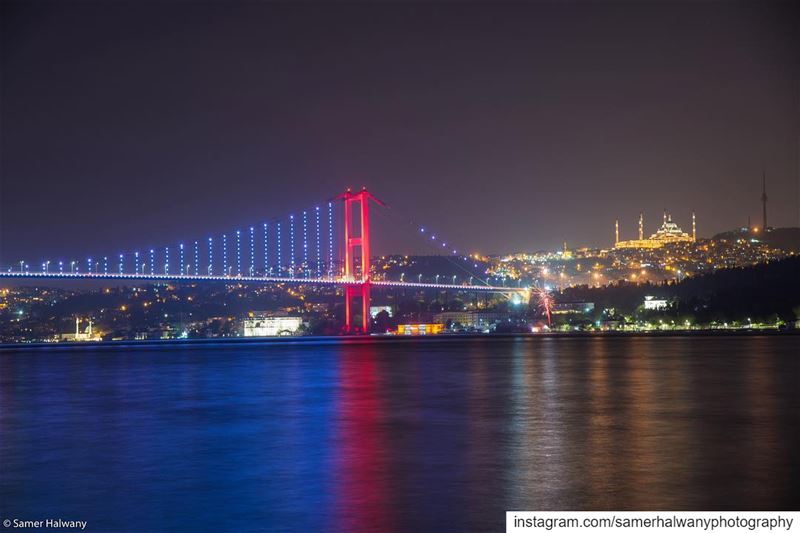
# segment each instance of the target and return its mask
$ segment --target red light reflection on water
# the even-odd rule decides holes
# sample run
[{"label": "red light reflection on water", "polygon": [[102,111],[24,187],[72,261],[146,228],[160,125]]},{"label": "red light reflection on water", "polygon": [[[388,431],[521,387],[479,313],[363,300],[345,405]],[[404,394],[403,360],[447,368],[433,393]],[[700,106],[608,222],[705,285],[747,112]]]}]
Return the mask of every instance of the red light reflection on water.
[{"label": "red light reflection on water", "polygon": [[381,385],[378,365],[371,345],[366,345],[361,349],[342,356],[340,360],[340,390],[335,441],[334,477],[336,489],[333,517],[333,531],[390,531],[388,487],[387,441],[380,395]]}]

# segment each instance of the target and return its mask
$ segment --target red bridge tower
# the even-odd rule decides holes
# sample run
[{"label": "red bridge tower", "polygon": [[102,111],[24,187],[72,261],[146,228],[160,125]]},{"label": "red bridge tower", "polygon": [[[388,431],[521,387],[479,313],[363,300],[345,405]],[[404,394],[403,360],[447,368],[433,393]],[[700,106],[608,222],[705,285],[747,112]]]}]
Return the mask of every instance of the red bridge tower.
[{"label": "red bridge tower", "polygon": [[[384,203],[375,197],[364,188],[356,194],[349,189],[335,199],[342,199],[344,203],[344,226],[345,250],[344,277],[349,283],[345,287],[345,330],[348,334],[353,332],[352,319],[352,303],[353,299],[360,297],[362,310],[362,333],[369,333],[370,283],[369,208],[370,199],[381,206],[386,207]],[[353,206],[357,203],[356,209],[359,221],[358,230],[360,235],[354,236],[355,229],[353,225]],[[360,262],[360,269],[357,269],[356,248],[359,252]]]}]

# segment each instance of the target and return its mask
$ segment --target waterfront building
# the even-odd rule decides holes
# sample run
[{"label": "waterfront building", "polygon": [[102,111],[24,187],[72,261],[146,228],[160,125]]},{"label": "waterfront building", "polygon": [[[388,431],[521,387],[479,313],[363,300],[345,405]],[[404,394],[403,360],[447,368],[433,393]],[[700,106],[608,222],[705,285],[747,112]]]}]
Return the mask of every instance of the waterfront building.
[{"label": "waterfront building", "polygon": [[288,336],[296,334],[299,331],[302,324],[302,318],[295,316],[269,316],[262,314],[255,314],[244,319],[243,328],[243,337],[259,337]]},{"label": "waterfront building", "polygon": [[403,325],[398,325],[397,330],[397,335],[433,335],[441,333],[444,327],[443,324],[407,324]]},{"label": "waterfront building", "polygon": [[69,333],[61,334],[60,339],[63,341],[73,341],[77,342],[94,341],[98,341],[103,340],[101,336],[93,332],[93,323],[91,319],[88,320],[88,325],[81,332],[80,323],[80,317],[75,317],[75,333]]},{"label": "waterfront building", "polygon": [[508,319],[508,313],[473,311],[449,311],[435,314],[433,317],[433,323],[442,325],[453,324],[458,324],[465,328],[473,328],[479,330],[487,330],[492,326],[498,322]]},{"label": "waterfront building", "polygon": [[390,318],[393,316],[393,311],[391,306],[370,306],[370,317],[374,320],[378,314],[383,311],[386,311]]}]

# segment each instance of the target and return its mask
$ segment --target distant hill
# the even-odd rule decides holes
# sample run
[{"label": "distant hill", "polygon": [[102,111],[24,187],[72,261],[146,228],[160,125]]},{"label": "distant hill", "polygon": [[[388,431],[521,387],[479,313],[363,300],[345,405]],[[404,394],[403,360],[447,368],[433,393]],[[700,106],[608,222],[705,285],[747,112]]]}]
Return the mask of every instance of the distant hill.
[{"label": "distant hill", "polygon": [[741,228],[734,230],[717,234],[712,237],[712,240],[726,240],[730,241],[742,238],[755,239],[766,243],[772,247],[788,251],[800,252],[800,228],[791,227],[785,228],[772,228],[765,232],[761,231],[755,232]]}]

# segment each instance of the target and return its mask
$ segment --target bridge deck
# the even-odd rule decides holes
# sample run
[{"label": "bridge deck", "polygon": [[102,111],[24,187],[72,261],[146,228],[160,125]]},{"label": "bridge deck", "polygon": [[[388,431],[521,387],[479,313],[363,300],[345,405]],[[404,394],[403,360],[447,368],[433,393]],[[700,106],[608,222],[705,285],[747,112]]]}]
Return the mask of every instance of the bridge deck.
[{"label": "bridge deck", "polygon": [[[83,280],[90,279],[124,281],[173,281],[206,282],[210,281],[234,283],[277,283],[343,286],[352,285],[362,285],[361,281],[347,280],[340,278],[310,278],[258,276],[234,276],[159,274],[94,273],[8,272],[0,272],[0,279],[44,279]],[[527,292],[529,288],[522,288],[482,285],[468,285],[387,281],[369,281],[373,287],[435,289],[466,291],[512,293],[518,292],[522,293]]]}]

